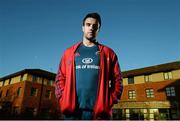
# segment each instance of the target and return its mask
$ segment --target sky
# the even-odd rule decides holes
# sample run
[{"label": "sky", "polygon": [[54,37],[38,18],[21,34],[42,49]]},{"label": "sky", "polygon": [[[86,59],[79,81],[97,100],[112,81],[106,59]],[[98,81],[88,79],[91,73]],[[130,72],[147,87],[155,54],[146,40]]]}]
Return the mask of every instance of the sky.
[{"label": "sky", "polygon": [[172,62],[180,60],[180,0],[0,0],[0,77],[1,77],[26,69],[43,69],[55,73],[57,72],[60,59],[65,49],[82,40],[82,20],[87,13],[93,12],[97,12],[101,15],[102,23],[101,29],[98,35],[97,40],[101,43],[108,46],[114,50],[117,55],[120,65],[122,71],[124,71],[146,67],[161,64]]}]

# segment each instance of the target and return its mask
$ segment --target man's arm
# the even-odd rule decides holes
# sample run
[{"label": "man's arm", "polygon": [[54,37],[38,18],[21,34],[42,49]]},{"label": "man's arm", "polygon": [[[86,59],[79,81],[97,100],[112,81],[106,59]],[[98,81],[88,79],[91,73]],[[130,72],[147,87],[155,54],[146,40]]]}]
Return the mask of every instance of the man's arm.
[{"label": "man's arm", "polygon": [[65,62],[65,58],[63,54],[63,57],[61,59],[58,70],[56,77],[55,84],[55,93],[56,97],[58,100],[59,101],[63,93],[65,84],[66,74],[66,69],[65,64],[66,66]]},{"label": "man's arm", "polygon": [[112,72],[111,77],[112,75],[111,84],[111,95],[113,103],[114,104],[118,103],[118,99],[119,101],[123,90],[122,77],[121,71],[120,68],[118,61],[118,59],[116,55],[117,54],[114,54],[112,60]]}]

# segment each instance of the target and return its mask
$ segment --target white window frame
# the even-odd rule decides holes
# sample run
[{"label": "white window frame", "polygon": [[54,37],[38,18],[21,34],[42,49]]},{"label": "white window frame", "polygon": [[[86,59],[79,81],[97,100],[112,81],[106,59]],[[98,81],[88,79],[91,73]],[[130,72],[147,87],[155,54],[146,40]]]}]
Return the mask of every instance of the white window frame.
[{"label": "white window frame", "polygon": [[146,89],[146,97],[149,98],[154,98],[154,91],[151,87],[150,89]]},{"label": "white window frame", "polygon": [[145,82],[151,82],[152,80],[151,75],[144,75],[144,78]]},{"label": "white window frame", "polygon": [[168,72],[164,72],[164,78],[165,80],[170,79],[172,79],[172,72],[170,71]]},{"label": "white window frame", "polygon": [[136,97],[136,91],[134,90],[129,90],[128,93],[128,98],[131,99],[135,99]]},{"label": "white window frame", "polygon": [[176,96],[175,89],[175,87],[167,87],[166,90],[166,95],[169,96]]}]

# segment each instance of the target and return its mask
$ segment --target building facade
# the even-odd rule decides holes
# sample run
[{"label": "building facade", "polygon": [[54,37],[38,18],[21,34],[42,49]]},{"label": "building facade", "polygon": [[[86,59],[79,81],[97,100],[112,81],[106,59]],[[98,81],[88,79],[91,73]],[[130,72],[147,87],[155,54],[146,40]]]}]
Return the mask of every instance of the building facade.
[{"label": "building facade", "polygon": [[[143,68],[127,71],[122,72],[123,76],[123,83],[124,87],[122,95],[119,103],[113,106],[113,119],[128,120],[170,120],[168,119],[176,120],[180,119],[180,61],[174,62]],[[54,81],[56,74],[46,71],[38,69],[26,69],[15,73],[11,74],[7,76],[0,78],[0,119],[62,119],[63,116],[61,115],[56,97],[55,96],[55,92]]]},{"label": "building facade", "polygon": [[113,107],[113,119],[118,119],[129,120],[133,119],[138,120],[167,120],[171,119],[176,120],[180,119],[180,61],[176,62],[175,62],[154,66],[138,69],[123,72],[123,82],[124,88],[122,96],[120,102]]},{"label": "building facade", "polygon": [[0,115],[1,119],[11,119],[15,118],[26,119],[58,119],[61,117],[57,114],[59,114],[59,110],[57,105],[57,100],[55,96],[55,88],[54,86],[55,74],[53,73],[38,69],[26,69],[13,74],[11,74],[0,79]]}]

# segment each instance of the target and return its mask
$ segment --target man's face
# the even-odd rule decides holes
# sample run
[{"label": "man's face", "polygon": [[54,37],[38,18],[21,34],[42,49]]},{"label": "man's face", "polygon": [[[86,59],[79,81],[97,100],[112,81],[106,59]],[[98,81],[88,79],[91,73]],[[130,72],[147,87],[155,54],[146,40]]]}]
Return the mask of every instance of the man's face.
[{"label": "man's face", "polygon": [[93,18],[87,18],[84,23],[84,26],[82,26],[82,30],[84,34],[84,37],[88,40],[92,41],[93,39],[94,41],[99,31],[99,26],[100,26],[98,22],[99,21]]}]

